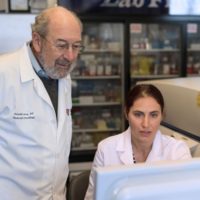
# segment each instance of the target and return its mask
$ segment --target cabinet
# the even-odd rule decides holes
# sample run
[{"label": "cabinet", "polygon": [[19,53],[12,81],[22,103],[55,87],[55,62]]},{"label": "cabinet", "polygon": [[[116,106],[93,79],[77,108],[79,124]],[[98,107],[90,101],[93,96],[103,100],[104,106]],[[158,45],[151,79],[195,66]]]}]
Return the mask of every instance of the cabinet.
[{"label": "cabinet", "polygon": [[200,74],[200,22],[194,22],[192,23],[187,23],[187,75],[190,76],[199,76]]},{"label": "cabinet", "polygon": [[[198,55],[198,49],[191,48],[190,45],[194,39],[194,33],[190,33],[194,27],[190,27],[189,32],[187,27],[190,22],[186,23],[185,18],[179,17],[152,17],[148,19],[139,17],[125,17],[125,18],[114,16],[95,16],[91,15],[81,17],[83,24],[83,42],[86,48],[83,54],[80,55],[74,71],[72,72],[73,112],[73,133],[71,157],[71,161],[92,161],[98,142],[109,136],[117,134],[125,130],[128,125],[125,119],[123,110],[125,98],[129,90],[137,81],[155,79],[173,78],[186,76],[190,72],[188,68],[189,57],[191,54],[196,62]],[[198,37],[199,25],[195,33],[197,39]],[[198,42],[193,43],[198,47]]]},{"label": "cabinet", "polygon": [[107,23],[103,22],[99,23],[89,23],[84,23],[83,42],[85,49],[83,53],[79,57],[75,68],[72,73],[72,95],[73,107],[72,111],[73,123],[73,133],[71,157],[82,154],[86,152],[92,157],[99,141],[107,137],[121,132],[124,128],[123,108],[124,88],[124,74],[123,70],[124,68],[123,64],[124,60],[123,51],[123,23]]},{"label": "cabinet", "polygon": [[[169,78],[183,76],[198,76],[200,63],[200,20],[196,17],[155,17],[117,16],[106,16],[86,15],[80,16],[83,23],[83,42],[85,46],[85,51],[79,57],[75,68],[72,73],[72,92],[73,108],[72,112],[73,122],[73,134],[70,158],[71,162],[88,161],[92,161],[98,142],[106,137],[117,134],[125,130],[127,126],[123,110],[125,97],[130,88],[139,80]],[[23,27],[19,30],[28,30],[35,15],[31,14],[1,14],[0,19],[1,23],[4,27],[4,33],[0,34],[0,39],[1,43],[0,54],[17,47],[18,43],[22,43],[30,37],[29,33],[20,34],[21,37],[16,37],[10,27],[15,27],[17,21],[19,21],[18,26]],[[21,40],[22,35],[26,35],[26,39]],[[25,22],[27,28],[23,28]]]},{"label": "cabinet", "polygon": [[163,78],[176,77],[180,75],[181,67],[181,26],[176,24],[160,23],[155,23],[151,22],[149,23],[132,23],[129,25],[130,39],[130,69],[131,85],[134,85],[138,79],[146,79]]}]

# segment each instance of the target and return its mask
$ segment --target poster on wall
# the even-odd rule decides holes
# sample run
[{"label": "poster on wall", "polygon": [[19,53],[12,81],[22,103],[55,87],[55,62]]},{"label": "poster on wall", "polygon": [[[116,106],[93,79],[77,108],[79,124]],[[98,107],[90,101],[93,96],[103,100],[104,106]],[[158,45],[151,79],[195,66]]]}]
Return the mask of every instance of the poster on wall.
[{"label": "poster on wall", "polygon": [[170,0],[89,0],[91,1],[85,0],[58,0],[58,4],[69,8],[79,14],[95,13],[100,14],[117,14],[115,15],[122,14],[132,14],[137,15],[135,14],[150,15],[157,15],[168,14],[168,1]]},{"label": "poster on wall", "polygon": [[29,1],[27,0],[9,0],[9,12],[28,12],[29,10]]}]

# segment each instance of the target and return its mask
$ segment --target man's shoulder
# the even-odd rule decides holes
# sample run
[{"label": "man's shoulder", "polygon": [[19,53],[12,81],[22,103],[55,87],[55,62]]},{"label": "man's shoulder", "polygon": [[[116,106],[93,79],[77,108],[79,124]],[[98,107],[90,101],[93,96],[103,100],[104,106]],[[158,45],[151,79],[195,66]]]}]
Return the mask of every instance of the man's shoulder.
[{"label": "man's shoulder", "polygon": [[11,52],[2,54],[1,56],[0,54],[0,67],[5,67],[9,65],[10,64],[16,64],[16,60],[19,60],[19,50],[18,50]]},{"label": "man's shoulder", "polygon": [[22,48],[18,49],[14,51],[0,55],[0,73],[5,73],[14,72],[12,71],[18,68],[20,63],[20,56],[21,58],[20,54],[22,54]]}]

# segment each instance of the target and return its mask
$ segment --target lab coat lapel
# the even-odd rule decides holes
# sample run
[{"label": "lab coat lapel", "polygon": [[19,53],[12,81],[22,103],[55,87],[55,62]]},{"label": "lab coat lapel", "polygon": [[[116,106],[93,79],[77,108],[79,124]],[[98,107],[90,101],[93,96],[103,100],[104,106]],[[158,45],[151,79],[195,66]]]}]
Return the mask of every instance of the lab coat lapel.
[{"label": "lab coat lapel", "polygon": [[20,52],[20,64],[19,62],[20,67],[20,71],[21,81],[24,82],[30,81],[33,80],[33,82],[35,90],[40,97],[43,98],[53,109],[53,106],[49,96],[42,82],[35,72],[32,66],[28,53],[27,47],[28,46],[24,45]]},{"label": "lab coat lapel", "polygon": [[156,134],[153,144],[152,149],[147,158],[146,162],[157,161],[162,159],[163,149],[163,145],[161,137],[161,134],[159,130]]},{"label": "lab coat lapel", "polygon": [[132,150],[131,141],[131,134],[130,127],[123,133],[122,137],[121,141],[120,139],[116,147],[116,150],[119,155],[119,159],[121,160],[122,164],[128,165],[129,164],[133,164]]},{"label": "lab coat lapel", "polygon": [[69,74],[67,77],[59,80],[58,98],[58,132],[60,133],[62,129],[65,122],[66,116],[67,115],[71,115],[71,110],[72,106],[71,99],[71,79]]},{"label": "lab coat lapel", "polygon": [[39,78],[40,77],[35,77],[34,83],[34,87],[39,96],[45,100],[43,101],[45,101],[54,109],[53,105],[47,91],[46,91],[45,87],[42,82]]}]

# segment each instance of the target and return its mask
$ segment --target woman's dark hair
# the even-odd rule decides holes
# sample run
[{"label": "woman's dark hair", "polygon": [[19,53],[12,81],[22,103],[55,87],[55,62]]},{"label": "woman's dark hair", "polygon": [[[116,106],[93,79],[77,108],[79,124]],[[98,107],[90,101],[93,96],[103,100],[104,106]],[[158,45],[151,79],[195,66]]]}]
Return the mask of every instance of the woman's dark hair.
[{"label": "woman's dark hair", "polygon": [[159,89],[153,85],[151,84],[138,84],[132,88],[128,94],[127,98],[126,99],[125,110],[126,114],[128,114],[130,109],[136,100],[142,97],[151,97],[155,99],[157,101],[161,108],[162,114],[164,110],[164,99]]}]

